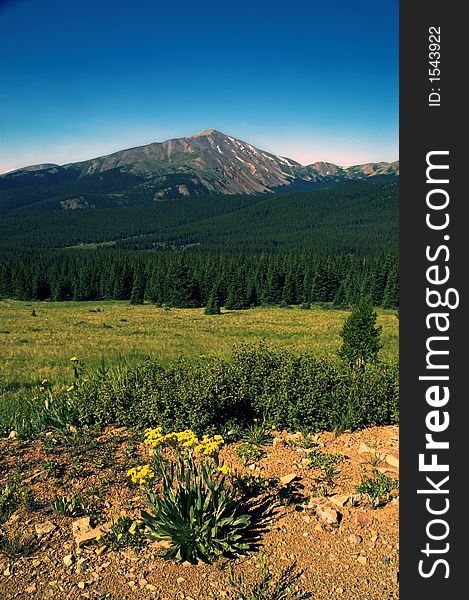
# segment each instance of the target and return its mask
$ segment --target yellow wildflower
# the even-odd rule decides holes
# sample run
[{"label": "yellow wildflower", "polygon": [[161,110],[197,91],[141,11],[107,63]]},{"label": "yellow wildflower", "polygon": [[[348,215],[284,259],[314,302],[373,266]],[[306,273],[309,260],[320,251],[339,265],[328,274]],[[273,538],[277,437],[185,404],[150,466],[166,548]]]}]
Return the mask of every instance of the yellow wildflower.
[{"label": "yellow wildflower", "polygon": [[70,361],[75,362],[76,362],[80,359],[78,357],[74,356],[70,358]]},{"label": "yellow wildflower", "polygon": [[138,466],[134,468],[128,470],[127,475],[131,478],[132,482],[136,484],[143,485],[155,477],[155,474],[151,467],[147,463],[147,465]]},{"label": "yellow wildflower", "polygon": [[69,392],[73,391],[74,389],[74,385],[71,385],[67,387],[66,391]]},{"label": "yellow wildflower", "polygon": [[223,464],[219,469],[220,472],[224,475],[229,475],[231,472],[230,466],[229,468],[228,465]]},{"label": "yellow wildflower", "polygon": [[146,429],[144,443],[153,447],[161,446],[165,445],[185,449],[193,449],[197,452],[207,455],[215,454],[224,443],[223,437],[217,434],[213,436],[205,435],[199,440],[194,432],[190,429],[179,432],[173,432],[166,434],[162,434],[162,427],[151,429]]},{"label": "yellow wildflower", "polygon": [[123,536],[123,534],[122,533],[118,533],[117,536],[117,540],[120,540]]}]

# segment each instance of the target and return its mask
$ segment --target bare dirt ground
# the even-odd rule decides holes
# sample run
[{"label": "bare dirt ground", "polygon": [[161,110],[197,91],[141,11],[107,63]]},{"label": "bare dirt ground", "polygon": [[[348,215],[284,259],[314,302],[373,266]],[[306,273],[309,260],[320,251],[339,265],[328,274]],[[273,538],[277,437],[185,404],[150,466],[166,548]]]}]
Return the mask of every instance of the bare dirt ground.
[{"label": "bare dirt ground", "polygon": [[0,598],[69,599],[87,598],[185,600],[263,598],[269,596],[243,595],[230,583],[229,562],[249,590],[260,580],[259,551],[276,581],[290,568],[295,575],[296,598],[308,597],[317,600],[388,600],[398,598],[398,491],[394,490],[384,506],[373,508],[367,496],[358,494],[354,486],[376,471],[398,479],[399,428],[384,427],[343,434],[323,433],[311,438],[317,452],[341,456],[340,462],[327,472],[307,464],[308,449],[302,435],[273,432],[273,444],[264,447],[264,457],[245,466],[234,452],[235,443],[223,448],[221,456],[233,472],[272,481],[249,503],[262,512],[261,533],[257,548],[233,560],[224,559],[213,564],[190,565],[165,561],[161,556],[162,548],[158,542],[146,542],[141,549],[125,548],[116,552],[94,539],[77,548],[76,516],[68,517],[52,512],[51,505],[56,495],[86,497],[89,516],[95,523],[104,523],[123,512],[136,519],[146,504],[141,490],[128,479],[127,470],[145,459],[146,448],[134,434],[122,429],[110,429],[98,435],[75,433],[68,436],[48,435],[37,441],[0,439],[0,488],[15,477],[24,493],[22,502],[0,527]]}]

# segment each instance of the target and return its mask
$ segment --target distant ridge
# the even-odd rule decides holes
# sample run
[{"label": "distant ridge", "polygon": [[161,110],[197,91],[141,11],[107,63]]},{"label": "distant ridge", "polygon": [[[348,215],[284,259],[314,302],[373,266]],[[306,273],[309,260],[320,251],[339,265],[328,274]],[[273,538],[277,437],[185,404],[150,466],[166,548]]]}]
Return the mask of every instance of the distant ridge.
[{"label": "distant ridge", "polygon": [[[208,129],[189,137],[177,138],[123,150],[104,156],[60,166],[46,163],[26,167],[0,176],[0,191],[11,189],[5,206],[0,195],[0,212],[4,212],[33,203],[56,200],[56,207],[62,209],[74,209],[127,204],[136,204],[141,199],[159,201],[181,197],[214,194],[256,194],[303,191],[350,182],[376,182],[396,179],[399,174],[399,162],[378,162],[345,167],[321,161],[308,165],[302,165],[290,158],[276,155],[260,149],[247,142],[213,129]],[[27,198],[18,190],[28,188]]]}]

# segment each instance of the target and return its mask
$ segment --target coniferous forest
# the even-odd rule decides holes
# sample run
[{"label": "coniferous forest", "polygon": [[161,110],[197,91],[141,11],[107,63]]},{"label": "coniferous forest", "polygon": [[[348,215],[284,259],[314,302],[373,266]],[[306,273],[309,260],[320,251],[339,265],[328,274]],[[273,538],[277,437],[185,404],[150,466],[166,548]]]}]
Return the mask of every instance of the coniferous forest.
[{"label": "coniferous forest", "polygon": [[21,206],[4,214],[0,226],[0,297],[28,300],[92,300],[103,299],[126,300],[139,305],[145,301],[175,307],[198,307],[206,305],[210,296],[217,305],[233,310],[262,305],[332,303],[338,307],[353,304],[364,295],[370,295],[375,306],[398,307],[398,182],[369,185],[342,185],[310,192],[261,196],[207,196],[105,208],[66,210],[46,210],[42,204],[25,212]]},{"label": "coniferous forest", "polygon": [[259,305],[300,304],[306,305],[313,302],[334,303],[337,307],[353,304],[362,296],[371,295],[374,305],[394,309],[398,304],[398,258],[391,254],[362,258],[350,256],[319,257],[306,253],[285,256],[264,254],[247,255],[161,253],[138,254],[134,252],[87,251],[63,252],[32,252],[19,255],[5,252],[0,262],[0,296],[25,300],[127,300],[137,305],[147,300],[155,304],[176,307],[204,307],[212,294],[219,305],[231,309],[241,309]]}]

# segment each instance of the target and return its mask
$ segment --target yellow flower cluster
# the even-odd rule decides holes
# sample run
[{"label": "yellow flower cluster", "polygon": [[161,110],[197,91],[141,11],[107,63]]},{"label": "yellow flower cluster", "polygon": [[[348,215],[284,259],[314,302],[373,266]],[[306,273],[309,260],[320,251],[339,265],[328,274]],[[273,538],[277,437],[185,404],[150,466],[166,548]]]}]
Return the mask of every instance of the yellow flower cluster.
[{"label": "yellow flower cluster", "polygon": [[196,451],[206,455],[211,455],[217,453],[220,449],[224,442],[222,436],[218,435],[211,436],[205,435],[194,448]]},{"label": "yellow flower cluster", "polygon": [[219,468],[219,471],[224,475],[229,475],[231,472],[231,470],[229,466],[224,464]]},{"label": "yellow flower cluster", "polygon": [[156,476],[150,465],[146,465],[138,466],[134,468],[128,470],[127,475],[131,478],[132,482],[141,485],[143,485]]},{"label": "yellow flower cluster", "polygon": [[166,434],[162,434],[162,427],[151,429],[147,429],[145,433],[145,438],[144,443],[153,447],[164,446],[166,445],[181,449],[192,449],[200,453],[207,455],[211,455],[218,452],[224,443],[222,436],[218,435],[210,436],[205,434],[200,440],[192,430],[185,430],[181,432],[173,432]]}]

